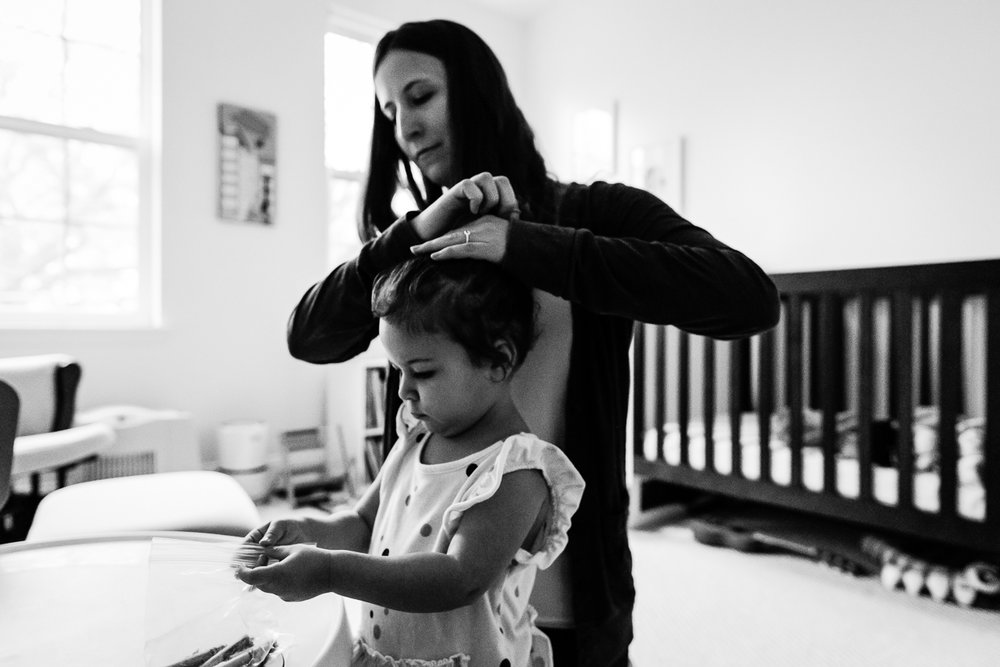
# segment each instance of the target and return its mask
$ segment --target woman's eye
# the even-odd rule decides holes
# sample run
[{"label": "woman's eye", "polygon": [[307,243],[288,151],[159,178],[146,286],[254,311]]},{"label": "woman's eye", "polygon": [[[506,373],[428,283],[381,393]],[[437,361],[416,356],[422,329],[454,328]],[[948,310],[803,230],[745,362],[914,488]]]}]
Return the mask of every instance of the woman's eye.
[{"label": "woman's eye", "polygon": [[411,377],[415,379],[421,380],[428,379],[433,376],[434,372],[432,371],[423,371],[419,372],[415,372],[411,373]]},{"label": "woman's eye", "polygon": [[431,93],[426,93],[414,97],[412,100],[413,104],[419,106],[429,101],[433,94]]}]

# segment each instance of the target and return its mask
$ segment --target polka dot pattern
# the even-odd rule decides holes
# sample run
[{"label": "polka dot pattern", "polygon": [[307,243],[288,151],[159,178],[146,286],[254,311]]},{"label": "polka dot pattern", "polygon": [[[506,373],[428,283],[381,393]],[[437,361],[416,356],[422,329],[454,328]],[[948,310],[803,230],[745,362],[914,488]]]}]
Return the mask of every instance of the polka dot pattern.
[{"label": "polka dot pattern", "polygon": [[478,466],[474,462],[467,467],[465,472],[467,476],[471,476]]},{"label": "polka dot pattern", "polygon": [[429,537],[432,531],[432,527],[426,523],[421,526],[420,531],[420,535],[424,537]]}]

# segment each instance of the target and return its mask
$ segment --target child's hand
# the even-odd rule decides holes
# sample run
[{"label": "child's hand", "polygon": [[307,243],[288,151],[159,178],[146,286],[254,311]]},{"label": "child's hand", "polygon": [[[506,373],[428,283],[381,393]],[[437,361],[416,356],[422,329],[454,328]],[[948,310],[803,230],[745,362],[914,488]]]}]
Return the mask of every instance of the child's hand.
[{"label": "child's hand", "polygon": [[265,547],[301,543],[314,543],[318,541],[308,528],[304,520],[288,519],[283,519],[267,523],[250,532],[244,539],[244,543],[254,543]]},{"label": "child's hand", "polygon": [[267,554],[272,560],[272,564],[252,568],[239,567],[236,574],[238,579],[265,592],[273,594],[286,601],[298,601],[305,600],[330,591],[329,579],[330,571],[329,552],[312,546],[295,546],[275,547],[268,549]]}]

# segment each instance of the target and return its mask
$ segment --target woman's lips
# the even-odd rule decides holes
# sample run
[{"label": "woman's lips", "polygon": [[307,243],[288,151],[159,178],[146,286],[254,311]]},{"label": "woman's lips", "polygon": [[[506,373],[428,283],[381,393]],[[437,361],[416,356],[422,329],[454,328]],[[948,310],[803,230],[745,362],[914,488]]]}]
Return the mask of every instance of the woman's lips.
[{"label": "woman's lips", "polygon": [[436,151],[440,146],[440,144],[436,144],[420,150],[415,156],[414,161],[419,163],[421,161],[425,159]]}]

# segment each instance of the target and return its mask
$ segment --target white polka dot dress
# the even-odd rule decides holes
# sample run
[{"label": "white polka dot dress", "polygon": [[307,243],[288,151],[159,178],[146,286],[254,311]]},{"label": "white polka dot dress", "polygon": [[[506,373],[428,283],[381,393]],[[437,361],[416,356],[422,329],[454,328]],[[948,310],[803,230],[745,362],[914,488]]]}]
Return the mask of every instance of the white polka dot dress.
[{"label": "white polka dot dress", "polygon": [[565,547],[570,520],[579,503],[584,487],[583,479],[560,450],[530,434],[518,434],[461,460],[431,465],[420,463],[420,454],[429,434],[420,423],[410,430],[400,429],[402,435],[383,464],[379,511],[375,521],[369,554],[387,556],[419,552],[446,552],[466,509],[492,496],[502,483],[504,474],[524,469],[540,469],[549,486],[552,510],[533,554],[520,548],[501,581],[474,603],[444,613],[408,613],[369,604],[363,605],[362,630],[355,644],[353,665],[380,667],[405,666],[544,667],[552,663],[547,638],[534,627],[535,611],[527,604],[537,570],[546,568]]}]

